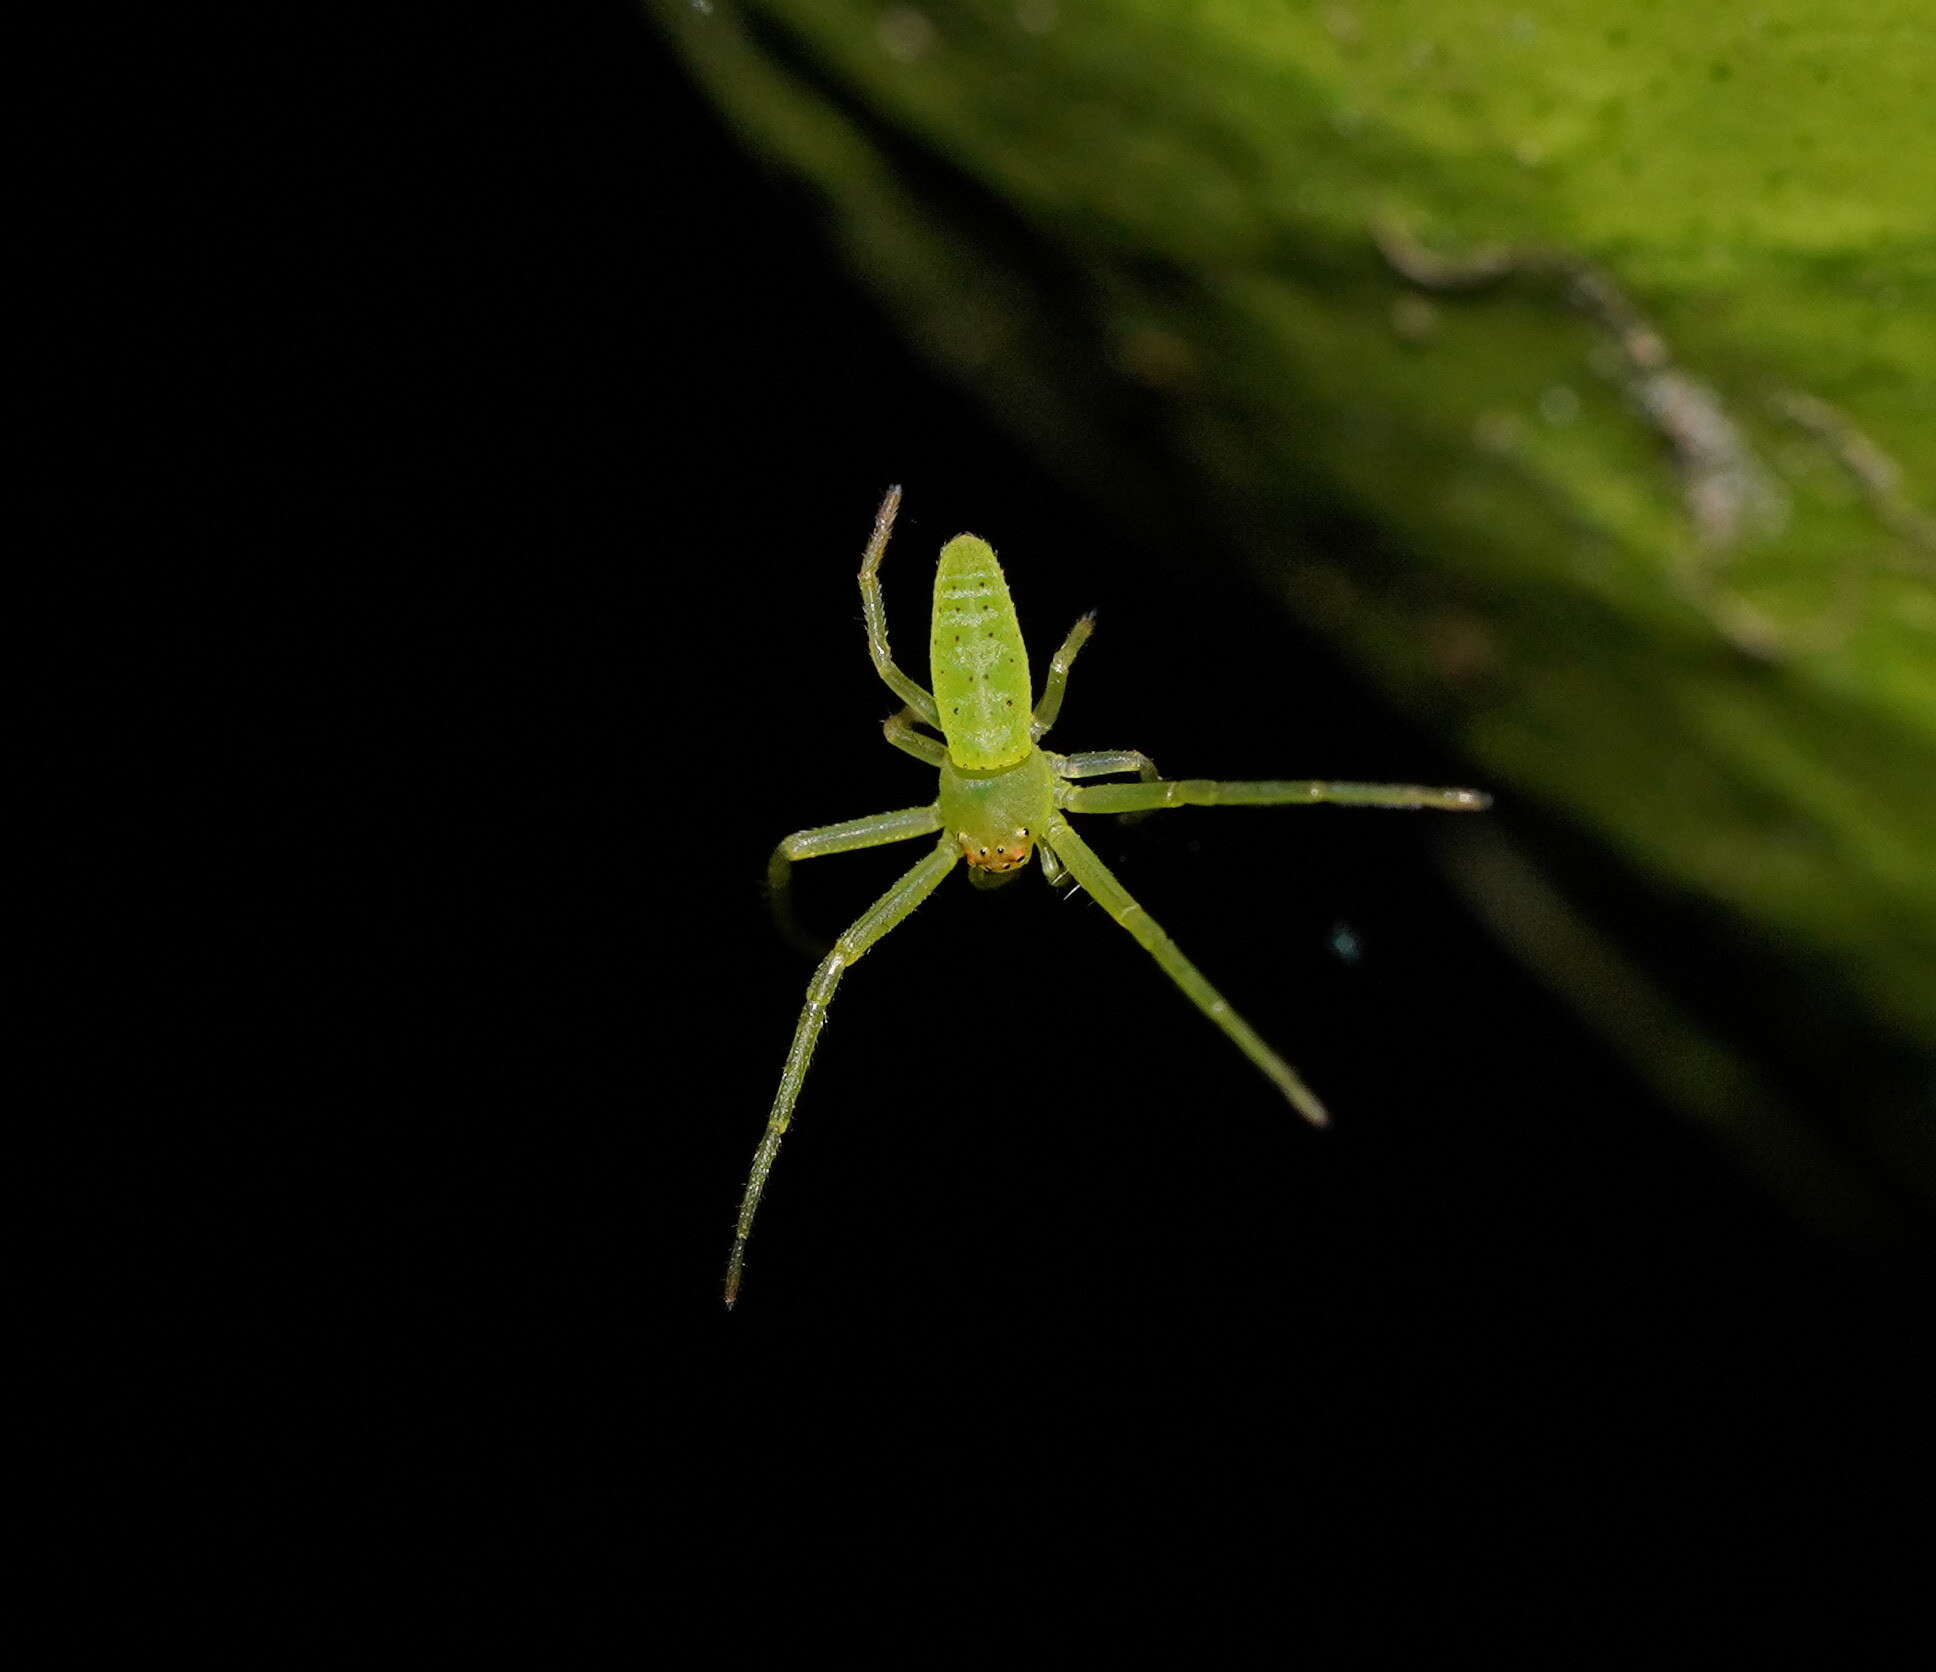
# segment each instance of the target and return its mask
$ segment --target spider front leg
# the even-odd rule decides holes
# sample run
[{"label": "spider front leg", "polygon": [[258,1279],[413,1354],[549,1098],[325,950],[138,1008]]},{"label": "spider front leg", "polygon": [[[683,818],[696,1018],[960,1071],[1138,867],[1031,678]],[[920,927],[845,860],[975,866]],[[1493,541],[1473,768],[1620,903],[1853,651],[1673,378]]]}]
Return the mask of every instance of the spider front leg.
[{"label": "spider front leg", "polygon": [[[1131,895],[1060,813],[1055,813],[1048,826],[1047,844],[1077,881],[1144,947],[1185,994],[1276,1086],[1297,1111],[1314,1126],[1327,1126],[1331,1119],[1320,1100],[1288,1064],[1277,1055],[1177,947],[1171,938]],[[1146,786],[1128,785],[1120,788],[1138,790]]]},{"label": "spider front leg", "polygon": [[862,817],[837,824],[803,830],[788,836],[776,847],[769,861],[766,891],[775,924],[782,937],[811,956],[819,956],[826,943],[807,934],[792,911],[790,877],[793,864],[809,858],[858,850],[935,833],[941,826],[939,805],[935,804]]},{"label": "spider front leg", "polygon": [[739,1212],[725,1280],[724,1298],[727,1308],[734,1306],[743,1274],[746,1246],[765,1184],[790,1121],[830,1003],[843,971],[911,913],[939,884],[963,855],[954,837],[945,835],[935,850],[907,872],[837,940],[812,977],[764,1133],[755,1154]]}]

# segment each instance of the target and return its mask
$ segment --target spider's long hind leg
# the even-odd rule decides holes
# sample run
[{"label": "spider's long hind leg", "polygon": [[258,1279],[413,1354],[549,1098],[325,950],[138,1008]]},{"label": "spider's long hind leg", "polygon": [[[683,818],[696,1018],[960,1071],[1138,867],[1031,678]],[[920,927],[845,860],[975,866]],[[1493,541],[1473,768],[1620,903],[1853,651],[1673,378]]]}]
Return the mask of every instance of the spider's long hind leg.
[{"label": "spider's long hind leg", "polygon": [[833,825],[794,832],[777,845],[769,861],[767,880],[768,899],[776,927],[786,941],[816,958],[826,950],[825,936],[815,939],[799,924],[791,905],[791,866],[805,859],[863,849],[930,834],[940,829],[940,807],[936,804],[867,816]]},{"label": "spider's long hind leg", "polygon": [[962,856],[954,838],[948,837],[903,876],[838,939],[812,977],[763,1136],[757,1148],[741,1204],[725,1280],[724,1299],[729,1308],[735,1303],[743,1272],[746,1246],[765,1184],[790,1121],[830,1003],[843,971],[911,913],[939,884]]},{"label": "spider's long hind leg", "polygon": [[1067,869],[1123,928],[1141,944],[1180,988],[1278,1088],[1297,1111],[1314,1126],[1327,1126],[1330,1118],[1322,1103],[1293,1069],[1273,1051],[1177,947],[1165,930],[1139,905],[1097,855],[1058,812],[1050,821],[1046,839]]}]

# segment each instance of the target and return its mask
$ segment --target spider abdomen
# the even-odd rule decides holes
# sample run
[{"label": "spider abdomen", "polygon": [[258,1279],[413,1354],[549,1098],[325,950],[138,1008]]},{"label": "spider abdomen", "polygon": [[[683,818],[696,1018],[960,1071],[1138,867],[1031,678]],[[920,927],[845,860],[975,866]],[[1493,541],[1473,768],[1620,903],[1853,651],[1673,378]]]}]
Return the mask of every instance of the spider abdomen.
[{"label": "spider abdomen", "polygon": [[1027,654],[1006,582],[992,548],[982,539],[964,533],[949,541],[941,553],[935,587],[930,651],[933,693],[951,759],[970,770],[995,770],[1019,763],[1030,752],[1031,692]]}]

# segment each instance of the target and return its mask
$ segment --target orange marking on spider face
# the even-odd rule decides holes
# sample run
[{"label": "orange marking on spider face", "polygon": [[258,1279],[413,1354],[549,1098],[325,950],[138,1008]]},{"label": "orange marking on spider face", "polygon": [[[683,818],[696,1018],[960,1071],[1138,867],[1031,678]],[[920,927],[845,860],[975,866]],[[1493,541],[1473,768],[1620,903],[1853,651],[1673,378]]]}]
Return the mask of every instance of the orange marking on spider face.
[{"label": "orange marking on spider face", "polygon": [[971,868],[995,871],[1007,871],[1027,862],[1031,849],[1028,832],[1018,830],[1009,841],[984,844],[967,832],[958,832],[958,839],[967,863]]}]

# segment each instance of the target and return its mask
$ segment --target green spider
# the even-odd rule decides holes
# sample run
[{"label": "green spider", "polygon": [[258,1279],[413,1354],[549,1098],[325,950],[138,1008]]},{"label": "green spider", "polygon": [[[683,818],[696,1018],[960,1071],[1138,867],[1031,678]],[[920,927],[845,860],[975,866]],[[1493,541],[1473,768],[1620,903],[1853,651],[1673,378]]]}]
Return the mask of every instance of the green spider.
[{"label": "green spider", "polygon": [[[879,674],[906,707],[883,724],[887,741],[939,771],[939,795],[931,804],[794,833],[778,845],[768,879],[776,904],[784,901],[794,861],[941,833],[938,844],[841,935],[814,973],[742,1200],[725,1280],[725,1304],[736,1302],[752,1224],[842,972],[912,912],[964,859],[976,884],[993,886],[1039,850],[1050,883],[1071,877],[1147,950],[1183,991],[1316,1127],[1330,1124],[1327,1111],[1303,1081],[1231,1007],[1070,826],[1068,813],[1119,814],[1190,805],[1340,804],[1475,812],[1490,805],[1489,795],[1469,789],[1300,781],[1236,782],[1160,779],[1150,758],[1133,749],[1056,756],[1039,747],[1060,710],[1070,666],[1093,630],[1093,613],[1077,621],[1050,664],[1039,702],[1032,703],[1027,653],[1002,571],[989,544],[967,533],[950,540],[940,554],[934,594],[930,656],[933,694],[902,672],[890,654],[878,572],[902,495],[896,485],[880,507],[859,575],[870,655]],[[1134,773],[1140,782],[1086,785],[1078,781]]]}]

